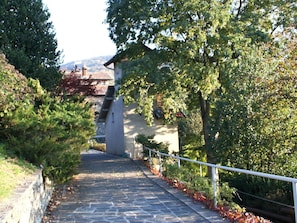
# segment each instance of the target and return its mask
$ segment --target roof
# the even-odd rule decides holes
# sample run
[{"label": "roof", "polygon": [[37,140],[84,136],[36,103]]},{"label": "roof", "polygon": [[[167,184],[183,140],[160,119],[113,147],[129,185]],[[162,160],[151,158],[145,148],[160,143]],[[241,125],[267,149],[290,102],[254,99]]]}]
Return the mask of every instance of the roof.
[{"label": "roof", "polygon": [[68,95],[79,94],[87,96],[104,96],[108,88],[108,84],[111,84],[109,83],[105,83],[113,80],[110,76],[106,74],[102,75],[96,75],[95,77],[91,75],[82,76],[82,75],[76,73],[72,73],[68,75],[65,75],[63,79],[61,81],[59,87],[60,90],[64,92]]},{"label": "roof", "polygon": [[103,64],[106,68],[107,67],[111,64],[115,63],[121,60],[122,58],[120,54],[117,54],[114,56],[109,60],[107,62]]},{"label": "roof", "polygon": [[109,74],[104,72],[96,73],[90,73],[90,71],[86,77],[87,78],[97,80],[111,80],[113,79]]},{"label": "roof", "polygon": [[141,52],[147,52],[152,51],[152,49],[141,43],[142,44],[135,44],[130,46],[130,48],[122,51],[119,51],[118,53],[105,63],[103,64],[106,68],[107,67],[111,64],[119,62],[124,60],[128,58],[129,56],[134,54],[137,55]]},{"label": "roof", "polygon": [[92,73],[90,72],[86,74],[88,75],[83,76],[82,74],[78,72],[65,74],[65,76],[67,76],[72,75],[77,77],[81,79],[85,79],[100,80],[113,80],[113,79],[110,74],[109,74],[105,72],[99,71],[101,72],[96,72]]}]

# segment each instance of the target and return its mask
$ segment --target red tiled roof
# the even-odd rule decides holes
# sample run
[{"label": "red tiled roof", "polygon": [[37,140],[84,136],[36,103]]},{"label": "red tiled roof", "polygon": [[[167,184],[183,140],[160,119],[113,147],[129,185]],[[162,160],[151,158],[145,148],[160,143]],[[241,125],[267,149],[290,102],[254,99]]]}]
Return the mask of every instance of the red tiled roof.
[{"label": "red tiled roof", "polygon": [[86,76],[87,77],[91,79],[98,80],[110,80],[114,79],[107,73],[103,72],[97,73],[99,72],[95,73],[90,73],[88,72]]},{"label": "red tiled roof", "polygon": [[72,75],[82,79],[87,79],[87,78],[95,80],[113,80],[113,79],[110,74],[103,72],[90,73],[88,72],[84,77],[81,72],[72,72],[64,75],[67,76]]}]

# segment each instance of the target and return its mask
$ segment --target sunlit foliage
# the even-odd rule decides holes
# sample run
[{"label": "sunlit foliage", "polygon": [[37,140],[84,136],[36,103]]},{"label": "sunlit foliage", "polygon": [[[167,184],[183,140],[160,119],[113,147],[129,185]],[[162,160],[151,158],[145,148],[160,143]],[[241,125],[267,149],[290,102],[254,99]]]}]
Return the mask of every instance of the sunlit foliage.
[{"label": "sunlit foliage", "polygon": [[0,82],[3,87],[0,91],[1,96],[0,117],[0,131],[1,135],[0,142],[5,145],[5,149],[8,155],[15,156],[26,160],[32,163],[38,167],[44,168],[43,174],[49,177],[56,182],[63,182],[69,180],[76,170],[76,168],[80,162],[80,152],[87,147],[88,139],[93,135],[94,127],[94,123],[90,105],[85,102],[82,98],[73,98],[53,97],[46,91],[41,86],[37,80],[31,79],[27,80],[23,75],[19,73],[10,65],[5,60],[3,55],[1,55],[0,64]]}]

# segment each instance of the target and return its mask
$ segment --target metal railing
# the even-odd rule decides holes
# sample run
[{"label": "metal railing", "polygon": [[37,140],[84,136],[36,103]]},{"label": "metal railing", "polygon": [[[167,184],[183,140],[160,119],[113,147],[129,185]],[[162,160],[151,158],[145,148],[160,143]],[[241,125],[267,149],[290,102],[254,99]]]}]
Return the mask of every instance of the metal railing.
[{"label": "metal railing", "polygon": [[88,142],[91,146],[91,148],[94,144],[94,141],[93,143],[94,139],[97,143],[105,143],[105,140],[106,136],[104,135],[96,135],[92,137],[88,140]]},{"label": "metal railing", "polygon": [[149,151],[149,161],[151,166],[152,164],[152,153],[153,153],[157,154],[159,161],[159,166],[160,164],[159,171],[161,175],[162,173],[162,156],[169,157],[173,158],[177,160],[178,167],[180,167],[180,164],[181,160],[190,162],[206,166],[211,167],[212,175],[212,180],[211,178],[212,183],[214,198],[214,202],[215,208],[217,204],[218,190],[218,182],[219,176],[218,169],[241,173],[251,175],[282,181],[289,182],[292,184],[293,192],[294,207],[295,219],[295,223],[297,223],[297,179],[295,178],[288,177],[271,174],[266,173],[247,170],[243,169],[235,168],[213,164],[208,163],[189,159],[187,158],[177,156],[170,154],[159,152],[153,149],[152,149],[145,146],[143,148]]}]

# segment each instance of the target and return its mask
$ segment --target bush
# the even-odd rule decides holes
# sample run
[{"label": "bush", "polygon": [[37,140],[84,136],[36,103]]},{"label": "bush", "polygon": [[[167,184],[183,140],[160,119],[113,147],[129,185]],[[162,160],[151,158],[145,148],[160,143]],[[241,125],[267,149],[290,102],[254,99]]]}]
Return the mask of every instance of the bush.
[{"label": "bush", "polygon": [[[141,144],[151,149],[153,149],[160,152],[164,153],[168,153],[169,152],[169,148],[168,150],[169,145],[165,143],[161,142],[161,143],[156,142],[153,138],[154,138],[154,135],[148,136],[142,135],[144,134],[141,134],[137,135],[135,140],[136,142]],[[144,156],[148,156],[148,150],[143,150]],[[155,155],[155,152],[154,154],[151,155]]]},{"label": "bush", "polygon": [[62,182],[66,181],[74,174],[76,169],[80,162],[80,152],[88,147],[87,143],[93,131],[93,118],[91,117],[90,106],[83,102],[76,102],[69,100],[65,100],[57,98],[53,99],[47,97],[37,109],[32,105],[25,108],[18,108],[9,118],[10,128],[7,129],[6,134],[9,135],[6,149],[11,151],[19,157],[23,158],[32,163],[38,166],[42,165],[44,169],[44,174],[57,182]]},{"label": "bush", "polygon": [[[294,205],[293,197],[292,192],[292,183],[286,182],[265,178],[251,175],[247,175],[238,173],[225,173],[221,175],[221,179],[229,182],[229,184],[238,189],[238,193],[241,197],[235,201],[238,203],[247,206],[265,210],[272,210],[276,212],[280,209],[281,205],[278,205],[276,203],[281,203],[288,205]],[[259,199],[255,199],[254,195],[264,199],[259,202]],[[273,201],[277,202],[275,203],[274,205]],[[263,200],[268,199],[265,201]]]},{"label": "bush", "polygon": [[[176,164],[171,164],[165,163],[164,168],[165,166],[165,170],[163,173],[164,176],[170,179],[185,183],[188,189],[203,193],[207,197],[211,199],[215,198],[214,197],[212,183],[210,179],[206,177],[201,177],[197,171],[197,169],[190,169],[184,166],[178,167],[178,165]],[[218,203],[224,204],[228,204],[229,205],[233,203],[233,200],[236,190],[237,189],[229,187],[228,183],[222,182],[221,181],[219,188],[219,195],[217,198]]]},{"label": "bush", "polygon": [[106,144],[104,143],[97,143],[94,139],[92,143],[92,145],[88,148],[92,149],[104,152],[106,152]]},{"label": "bush", "polygon": [[11,156],[15,156],[24,159],[37,166],[42,166],[44,175],[49,177],[57,183],[65,182],[71,178],[80,162],[80,152],[88,147],[88,139],[93,135],[94,129],[94,118],[91,111],[91,106],[82,97],[53,97],[40,86],[39,81],[31,79],[28,80],[5,61],[4,57],[0,54],[0,83],[3,88],[0,92],[0,143],[4,144],[5,154]]}]

